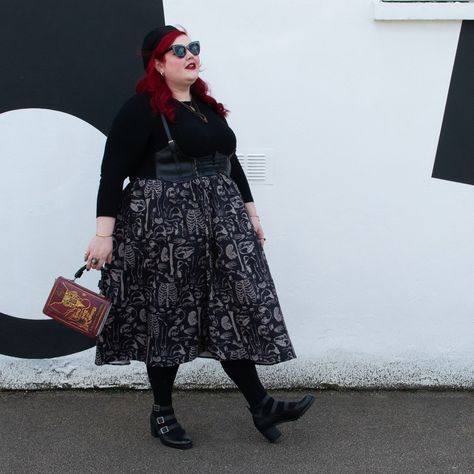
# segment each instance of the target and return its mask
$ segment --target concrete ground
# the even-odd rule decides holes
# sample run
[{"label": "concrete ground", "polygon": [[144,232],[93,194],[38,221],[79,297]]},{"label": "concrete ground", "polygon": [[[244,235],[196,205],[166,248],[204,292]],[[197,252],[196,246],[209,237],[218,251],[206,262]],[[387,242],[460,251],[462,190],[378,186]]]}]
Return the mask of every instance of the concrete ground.
[{"label": "concrete ground", "polygon": [[314,404],[299,420],[279,425],[283,435],[272,445],[254,428],[244,398],[236,391],[195,391],[175,390],[173,402],[177,418],[193,439],[194,447],[188,450],[179,450],[167,447],[151,436],[148,418],[152,400],[151,391],[80,390],[60,391],[22,391],[0,392],[0,472],[5,474],[28,473],[245,473],[452,473],[474,473],[474,392],[439,392],[417,391],[412,392],[316,391],[268,391],[278,399],[297,400],[307,392],[317,395]]}]

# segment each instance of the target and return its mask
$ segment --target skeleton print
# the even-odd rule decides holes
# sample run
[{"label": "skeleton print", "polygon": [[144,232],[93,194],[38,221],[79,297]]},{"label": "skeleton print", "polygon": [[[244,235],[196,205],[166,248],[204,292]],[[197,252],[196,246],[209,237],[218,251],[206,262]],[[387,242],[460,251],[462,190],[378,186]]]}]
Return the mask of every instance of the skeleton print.
[{"label": "skeleton print", "polygon": [[224,173],[218,172],[207,176],[200,176],[184,182],[177,182],[146,178],[133,178],[124,190],[121,208],[114,229],[112,262],[101,269],[100,291],[112,300],[113,304],[103,330],[96,338],[96,364],[129,364],[131,360],[139,360],[151,365],[166,366],[179,364],[201,357],[223,360],[248,358],[259,364],[276,364],[296,357],[285,323],[264,251],[259,242],[236,183]]}]

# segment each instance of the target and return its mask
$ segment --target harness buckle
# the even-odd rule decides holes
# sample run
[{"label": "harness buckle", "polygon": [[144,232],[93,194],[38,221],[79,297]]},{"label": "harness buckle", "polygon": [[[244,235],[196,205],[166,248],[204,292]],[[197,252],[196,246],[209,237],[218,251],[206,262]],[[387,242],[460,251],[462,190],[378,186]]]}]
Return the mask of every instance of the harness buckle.
[{"label": "harness buckle", "polygon": [[193,158],[193,162],[196,175],[199,176],[199,172],[197,168],[197,162],[196,158]]}]

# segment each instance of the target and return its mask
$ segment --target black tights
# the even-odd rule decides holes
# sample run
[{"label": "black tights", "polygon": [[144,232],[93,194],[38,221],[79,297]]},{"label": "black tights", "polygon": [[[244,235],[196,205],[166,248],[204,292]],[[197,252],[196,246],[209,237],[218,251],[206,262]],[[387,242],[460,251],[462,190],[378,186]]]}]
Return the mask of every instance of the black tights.
[{"label": "black tights", "polygon": [[[267,393],[260,380],[254,362],[249,359],[220,361],[223,368],[226,373],[237,386],[244,396],[251,407],[256,405],[264,398]],[[172,389],[179,365],[175,365],[166,367],[152,366],[147,365],[147,371],[150,383],[153,391],[155,404],[165,406],[172,405]]]}]

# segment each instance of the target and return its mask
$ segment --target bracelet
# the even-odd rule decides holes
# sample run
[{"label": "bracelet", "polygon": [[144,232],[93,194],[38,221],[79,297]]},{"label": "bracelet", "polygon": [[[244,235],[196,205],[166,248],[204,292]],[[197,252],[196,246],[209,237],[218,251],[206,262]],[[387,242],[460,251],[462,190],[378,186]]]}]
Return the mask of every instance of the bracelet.
[{"label": "bracelet", "polygon": [[97,233],[96,232],[96,236],[103,237],[112,237],[113,234],[109,235],[104,235]]},{"label": "bracelet", "polygon": [[260,219],[258,215],[249,215],[249,217],[255,217],[259,218],[260,221]]}]

